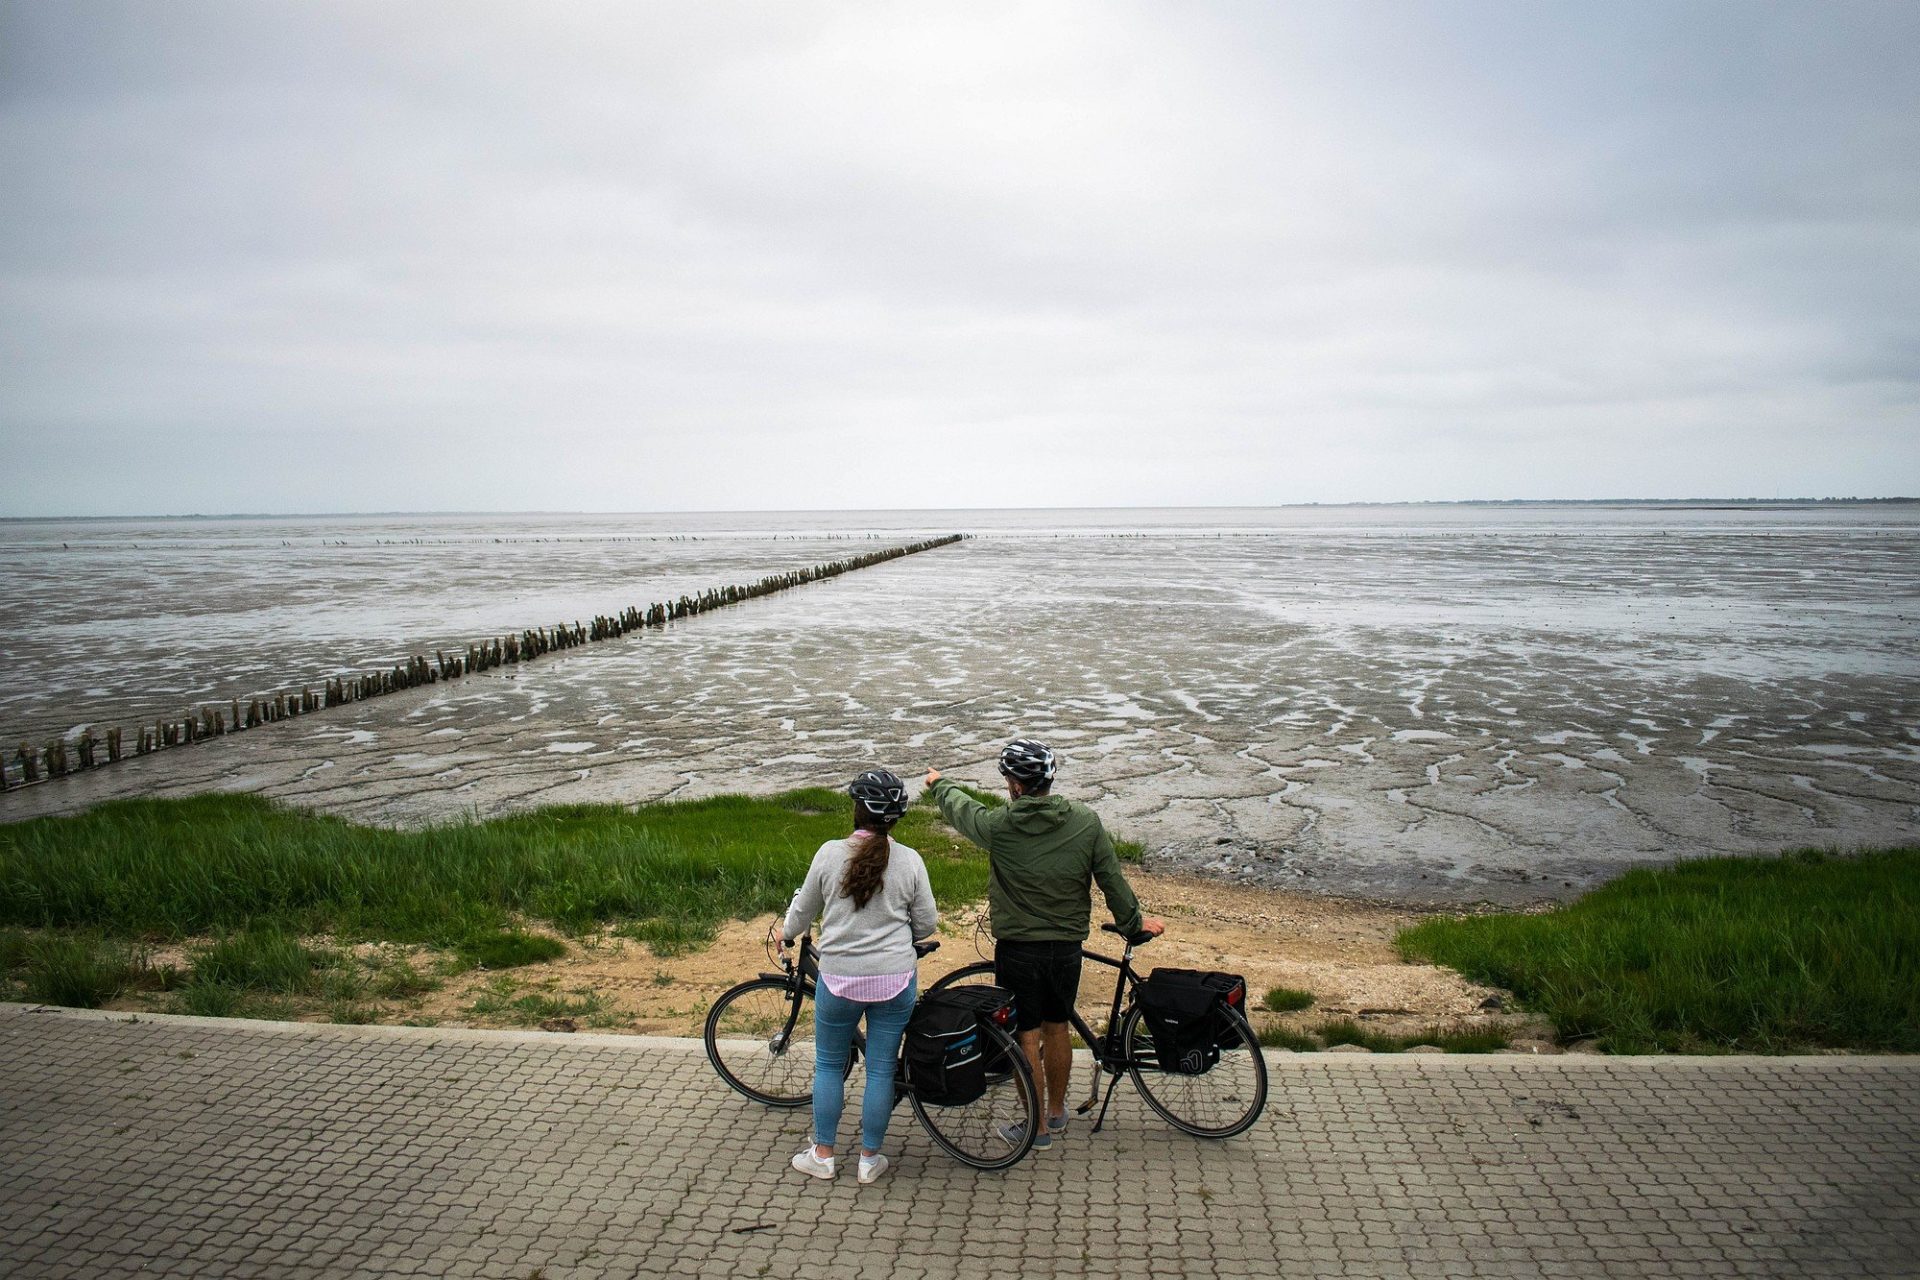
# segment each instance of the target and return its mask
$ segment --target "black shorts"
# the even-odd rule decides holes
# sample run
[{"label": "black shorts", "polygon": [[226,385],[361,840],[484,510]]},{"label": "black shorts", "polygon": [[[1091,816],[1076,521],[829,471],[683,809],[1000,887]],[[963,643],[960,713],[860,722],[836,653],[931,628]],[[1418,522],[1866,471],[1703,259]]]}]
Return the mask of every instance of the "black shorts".
[{"label": "black shorts", "polygon": [[996,943],[996,983],[1015,994],[1018,1031],[1037,1030],[1044,1023],[1067,1023],[1077,995],[1082,965],[1081,943],[1074,941],[1029,941],[1007,940]]}]

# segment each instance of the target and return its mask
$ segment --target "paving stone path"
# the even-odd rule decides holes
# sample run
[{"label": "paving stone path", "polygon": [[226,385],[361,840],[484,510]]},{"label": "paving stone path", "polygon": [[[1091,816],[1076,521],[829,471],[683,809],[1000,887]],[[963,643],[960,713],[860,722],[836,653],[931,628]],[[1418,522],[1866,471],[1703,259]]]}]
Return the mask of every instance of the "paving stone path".
[{"label": "paving stone path", "polygon": [[1920,1276],[1920,1058],[1691,1059],[1275,1055],[1268,1116],[1242,1139],[1210,1144],[1172,1132],[1122,1088],[1106,1131],[1072,1136],[1003,1175],[977,1174],[940,1154],[903,1110],[889,1139],[895,1166],[877,1186],[804,1181],[784,1164],[804,1139],[806,1113],[766,1111],[728,1092],[693,1041],[324,1026],[73,1013],[0,1004],[0,1276],[383,1277],[857,1276],[911,1280],[996,1274],[1146,1277],[1329,1276]]}]

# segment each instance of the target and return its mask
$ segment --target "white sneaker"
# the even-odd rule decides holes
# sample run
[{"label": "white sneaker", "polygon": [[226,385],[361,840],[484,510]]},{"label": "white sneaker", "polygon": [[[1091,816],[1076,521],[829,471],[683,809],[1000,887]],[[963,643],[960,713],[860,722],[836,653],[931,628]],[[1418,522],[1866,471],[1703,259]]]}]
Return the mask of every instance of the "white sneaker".
[{"label": "white sneaker", "polygon": [[812,1143],[792,1157],[791,1166],[797,1171],[819,1179],[830,1180],[835,1177],[835,1157],[829,1157],[822,1159],[816,1153]]},{"label": "white sneaker", "polygon": [[889,1165],[888,1159],[882,1154],[877,1153],[871,1157],[862,1155],[858,1161],[857,1182],[861,1185],[870,1185],[881,1176]]}]

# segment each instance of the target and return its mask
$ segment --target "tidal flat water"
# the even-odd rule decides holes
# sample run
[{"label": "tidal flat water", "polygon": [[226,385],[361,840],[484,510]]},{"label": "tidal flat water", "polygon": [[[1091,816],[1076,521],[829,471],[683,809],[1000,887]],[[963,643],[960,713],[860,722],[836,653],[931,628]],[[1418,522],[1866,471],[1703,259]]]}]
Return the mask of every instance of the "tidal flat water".
[{"label": "tidal flat water", "polygon": [[988,786],[998,745],[1017,733],[1046,738],[1064,757],[1060,790],[1090,802],[1161,865],[1265,883],[1430,902],[1565,898],[1626,866],[1710,853],[1907,842],[1920,838],[1920,505],[1500,506],[629,516],[495,516],[0,524],[0,731],[37,740],[84,723],[127,724],[477,640],[954,531],[970,540],[645,633],[0,795],[0,819],[72,810],[109,796],[245,789],[375,822],[415,823],[562,802],[633,801],[833,783],[877,762],[915,779],[927,763]]}]

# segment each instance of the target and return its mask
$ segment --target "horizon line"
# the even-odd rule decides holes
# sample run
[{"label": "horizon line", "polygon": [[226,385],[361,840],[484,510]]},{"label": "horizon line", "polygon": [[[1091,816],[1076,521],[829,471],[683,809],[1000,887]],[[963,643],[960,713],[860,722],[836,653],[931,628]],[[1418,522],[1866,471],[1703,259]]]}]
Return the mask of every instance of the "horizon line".
[{"label": "horizon line", "polygon": [[1292,509],[1464,506],[1701,506],[1706,505],[1783,506],[1920,503],[1920,496],[1894,495],[1875,497],[1850,496],[1802,497],[1709,496],[1585,498],[1502,498],[1317,501],[1255,504],[1092,504],[1041,506],[905,507],[741,508],[678,508],[647,510],[579,509],[402,509],[357,511],[208,512],[0,515],[0,523],[47,521],[307,519],[442,516],[655,516],[688,515],[839,515],[878,513],[1021,512],[1064,511],[1268,510]]}]

